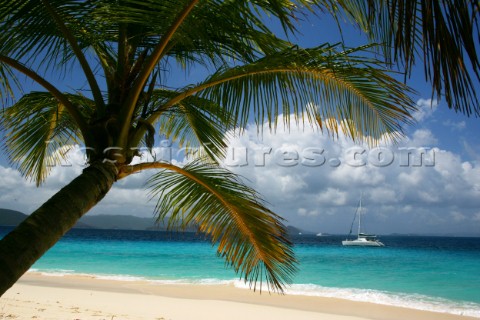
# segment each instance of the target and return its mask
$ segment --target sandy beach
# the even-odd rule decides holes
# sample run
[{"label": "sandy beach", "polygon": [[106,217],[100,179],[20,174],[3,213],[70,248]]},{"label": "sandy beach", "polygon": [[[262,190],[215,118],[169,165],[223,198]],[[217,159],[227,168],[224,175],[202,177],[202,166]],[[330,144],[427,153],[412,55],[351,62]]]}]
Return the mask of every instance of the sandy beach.
[{"label": "sandy beach", "polygon": [[0,319],[102,319],[109,320],[118,319],[207,320],[225,319],[236,320],[252,319],[339,320],[400,320],[408,319],[431,320],[466,320],[475,318],[366,303],[350,301],[341,299],[260,293],[225,285],[164,285],[154,284],[144,281],[118,281],[97,279],[86,276],[47,276],[35,273],[28,273],[0,299]]}]

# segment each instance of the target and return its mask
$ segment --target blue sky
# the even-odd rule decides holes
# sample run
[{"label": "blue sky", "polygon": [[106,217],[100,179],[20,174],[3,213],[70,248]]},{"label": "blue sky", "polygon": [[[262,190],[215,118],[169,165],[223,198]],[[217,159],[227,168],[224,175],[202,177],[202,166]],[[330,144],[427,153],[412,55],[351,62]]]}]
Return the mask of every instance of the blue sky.
[{"label": "blue sky", "polygon": [[[230,146],[253,153],[264,147],[272,148],[272,152],[264,156],[266,165],[258,166],[250,160],[246,166],[235,166],[233,161],[228,164],[230,169],[243,175],[264,197],[272,205],[272,209],[287,219],[288,223],[315,232],[347,233],[359,196],[363,191],[366,210],[365,220],[368,225],[368,231],[379,233],[431,233],[480,234],[480,158],[479,119],[467,117],[448,109],[443,101],[431,100],[431,88],[425,83],[421,65],[412,75],[407,83],[419,93],[412,98],[419,104],[420,110],[415,116],[417,124],[404,128],[407,137],[397,145],[386,145],[396,159],[390,166],[379,166],[367,161],[366,166],[356,167],[346,164],[349,152],[355,145],[341,135],[335,142],[325,135],[303,128],[292,128],[289,134],[280,130],[274,135],[266,132],[260,140],[253,126],[249,127],[244,136],[231,138]],[[73,166],[56,167],[44,186],[38,188],[21,177],[18,171],[8,165],[3,154],[0,158],[0,207],[18,210],[29,214],[57,190],[81,172],[82,155],[74,149],[71,153]],[[94,208],[90,214],[134,214],[147,217],[152,215],[154,203],[149,201],[143,185],[149,173],[141,173],[119,182],[101,204]],[[303,46],[315,46],[326,42],[335,43],[341,41],[334,20],[324,18],[312,18],[302,23],[299,29],[301,35],[296,40]],[[287,165],[275,158],[275,151],[296,153],[300,155],[308,148],[324,149],[325,165],[308,167],[301,164]],[[400,166],[399,161],[401,154],[400,148],[421,148],[435,155],[434,166]],[[363,44],[364,39],[359,31],[347,27],[343,35],[348,46]],[[197,70],[187,75],[172,76],[171,84],[200,80],[203,74]],[[75,72],[73,77],[66,77],[58,86],[77,89],[85,85]],[[332,166],[330,159],[339,160],[340,166]],[[370,155],[376,151],[361,145]],[[177,156],[176,161],[185,161]]]}]

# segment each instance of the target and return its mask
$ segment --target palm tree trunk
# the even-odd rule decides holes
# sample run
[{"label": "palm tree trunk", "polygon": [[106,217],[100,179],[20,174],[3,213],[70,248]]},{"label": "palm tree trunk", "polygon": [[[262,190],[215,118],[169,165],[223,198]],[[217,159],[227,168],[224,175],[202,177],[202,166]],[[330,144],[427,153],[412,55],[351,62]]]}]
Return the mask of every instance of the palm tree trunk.
[{"label": "palm tree trunk", "polygon": [[95,163],[84,169],[83,173],[59,191],[0,241],[0,297],[49,249],[91,208],[99,202],[111,188],[116,178],[118,172],[116,166],[111,163]]}]

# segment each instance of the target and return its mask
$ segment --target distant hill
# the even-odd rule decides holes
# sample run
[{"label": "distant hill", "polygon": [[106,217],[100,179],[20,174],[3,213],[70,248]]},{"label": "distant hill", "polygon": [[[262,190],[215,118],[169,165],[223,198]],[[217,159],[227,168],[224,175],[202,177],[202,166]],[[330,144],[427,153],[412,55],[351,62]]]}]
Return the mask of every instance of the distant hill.
[{"label": "distant hill", "polygon": [[137,217],[129,215],[93,215],[91,216],[87,215],[83,217],[79,221],[94,228],[101,229],[119,229],[138,230],[155,229],[155,222],[154,218],[145,218]]},{"label": "distant hill", "polygon": [[[0,226],[16,226],[19,224],[29,216],[18,211],[7,209],[1,209],[0,207]],[[81,222],[77,222],[77,224],[73,227],[76,228],[91,228],[93,227]]]},{"label": "distant hill", "polygon": [[7,209],[0,209],[0,225],[3,226],[15,226],[22,222],[22,221],[28,216],[18,211]]},{"label": "distant hill", "polygon": [[315,234],[314,232],[303,230],[293,226],[288,225],[290,226],[287,226],[287,233],[290,235],[300,235],[298,234],[306,235],[310,235]]},{"label": "distant hill", "polygon": [[[90,226],[97,229],[113,229],[136,230],[142,230],[163,231],[167,230],[167,226],[166,222],[157,223],[154,217],[149,218],[132,216],[130,215],[94,215],[90,216],[86,215],[80,219],[80,223],[81,222]],[[198,227],[192,225],[178,231],[187,232],[198,232]]]},{"label": "distant hill", "polygon": [[[163,231],[167,230],[165,222],[157,223],[154,217],[149,218],[126,215],[86,215],[78,221],[74,228],[93,229],[113,229],[136,230],[150,230]],[[0,226],[15,226],[22,222],[27,216],[27,215],[17,211],[6,209],[0,209]],[[292,226],[288,226],[287,229],[288,234],[294,235],[303,234],[314,234],[311,232],[302,230]],[[180,230],[186,232],[197,232],[198,230],[197,226],[192,225]]]},{"label": "distant hill", "polygon": [[[115,229],[138,230],[147,230],[166,231],[166,222],[156,223],[155,217],[147,218],[137,217],[129,215],[91,215],[93,216],[86,215],[80,219],[80,222],[84,223],[94,228],[101,229]],[[287,230],[288,234],[293,235],[303,234],[306,235],[315,233],[291,226],[287,226]],[[180,231],[189,232],[198,232],[198,227],[194,225],[190,225]]]},{"label": "distant hill", "polygon": [[[157,224],[155,219],[153,217],[149,218],[145,218],[128,215],[91,215],[93,216],[86,215],[80,219],[74,227],[75,228],[90,229],[114,229],[137,230],[154,230],[161,231],[166,230],[165,223]],[[0,226],[16,226],[29,216],[18,211],[7,209],[0,209]],[[189,226],[182,231],[192,232],[196,232],[197,228],[194,226]]]}]

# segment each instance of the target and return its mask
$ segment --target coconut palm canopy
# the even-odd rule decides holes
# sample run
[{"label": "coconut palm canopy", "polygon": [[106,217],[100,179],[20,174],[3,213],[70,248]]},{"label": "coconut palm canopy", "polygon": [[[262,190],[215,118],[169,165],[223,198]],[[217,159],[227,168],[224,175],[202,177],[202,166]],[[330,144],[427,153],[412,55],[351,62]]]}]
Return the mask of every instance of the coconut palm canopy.
[{"label": "coconut palm canopy", "polygon": [[[475,2],[453,6],[447,1],[439,5],[431,1],[310,1],[262,0],[256,1],[180,0],[174,1],[142,0],[34,0],[1,0],[0,5],[0,50],[1,96],[8,102],[2,113],[1,124],[5,134],[4,149],[12,163],[28,178],[40,185],[47,178],[50,168],[65,155],[58,149],[73,144],[83,144],[87,150],[88,166],[81,175],[57,193],[0,242],[1,293],[6,290],[84,214],[101,200],[115,182],[141,170],[153,169],[148,185],[157,202],[156,211],[159,221],[168,216],[171,222],[195,223],[216,242],[218,254],[253,286],[265,280],[272,289],[281,290],[290,280],[296,268],[295,258],[281,218],[271,211],[261,197],[238,177],[219,165],[226,149],[225,138],[227,132],[240,132],[250,122],[269,124],[270,129],[275,129],[278,115],[283,114],[287,125],[291,114],[298,122],[307,122],[334,134],[340,129],[354,139],[370,141],[383,137],[398,138],[403,123],[409,123],[414,106],[408,87],[394,78],[386,66],[398,62],[408,74],[419,52],[425,52],[426,76],[432,79],[436,93],[445,95],[450,106],[468,113],[478,113],[478,101],[471,85],[478,77],[478,59],[470,41],[477,23]],[[355,48],[320,42],[304,49],[272,31],[267,21],[272,18],[279,22],[286,34],[295,34],[296,23],[308,12],[347,17],[364,29],[373,40],[378,42]],[[197,151],[190,164],[180,167],[166,162],[132,163],[141,148],[153,148],[156,138],[164,136]],[[202,81],[171,87],[166,73],[173,65],[175,70],[202,68],[209,72]],[[56,87],[73,70],[81,70],[88,86],[87,91],[74,88],[65,92]],[[45,90],[24,93],[12,100],[12,92],[22,88],[19,75],[29,77]],[[386,59],[372,58],[374,51],[384,53]],[[466,14],[474,17],[464,22]],[[455,12],[447,19],[444,13]],[[443,38],[445,34],[461,36]]]}]

